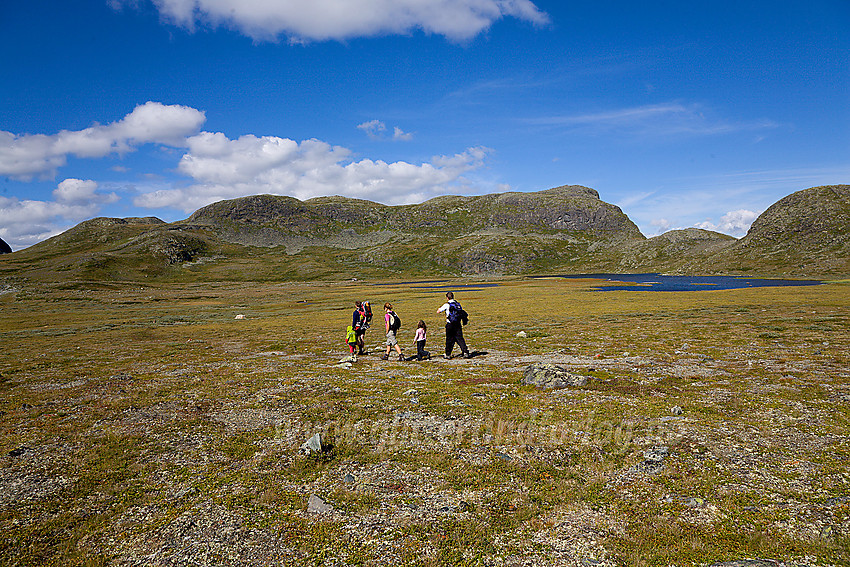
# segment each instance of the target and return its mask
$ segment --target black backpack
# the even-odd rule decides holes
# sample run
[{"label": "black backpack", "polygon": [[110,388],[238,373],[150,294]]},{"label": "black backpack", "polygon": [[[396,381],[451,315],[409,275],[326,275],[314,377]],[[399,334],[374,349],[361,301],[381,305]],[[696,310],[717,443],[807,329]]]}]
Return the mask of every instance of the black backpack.
[{"label": "black backpack", "polygon": [[388,313],[391,315],[390,326],[390,331],[397,332],[401,325],[401,320],[398,316],[393,310]]},{"label": "black backpack", "polygon": [[450,323],[454,324],[462,322],[464,325],[468,316],[461,306],[460,302],[454,301],[449,302],[448,316],[447,318]]}]

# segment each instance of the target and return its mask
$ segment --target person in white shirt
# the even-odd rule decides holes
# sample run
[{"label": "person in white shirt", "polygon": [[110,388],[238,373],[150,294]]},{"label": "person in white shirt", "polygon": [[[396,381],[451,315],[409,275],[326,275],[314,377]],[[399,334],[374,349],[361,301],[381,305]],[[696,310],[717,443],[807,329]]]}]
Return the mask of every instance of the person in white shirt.
[{"label": "person in white shirt", "polygon": [[458,345],[464,358],[472,358],[463,336],[463,320],[466,315],[459,302],[454,299],[453,291],[446,293],[447,302],[438,309],[438,313],[446,312],[446,341],[445,358],[450,359],[455,342]]}]

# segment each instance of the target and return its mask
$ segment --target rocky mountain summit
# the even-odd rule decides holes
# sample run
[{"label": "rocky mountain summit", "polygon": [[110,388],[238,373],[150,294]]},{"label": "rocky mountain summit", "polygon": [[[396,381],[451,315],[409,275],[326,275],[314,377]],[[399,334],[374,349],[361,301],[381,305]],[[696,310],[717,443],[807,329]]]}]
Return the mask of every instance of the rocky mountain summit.
[{"label": "rocky mountain summit", "polygon": [[4,240],[0,239],[0,254],[12,253],[11,247]]},{"label": "rocky mountain summit", "polygon": [[529,193],[512,192],[469,197],[453,196],[438,197],[417,205],[388,206],[368,201],[338,197],[323,197],[302,201],[289,197],[258,195],[220,202],[198,209],[186,223],[219,227],[265,227],[278,233],[282,242],[291,234],[307,233],[310,237],[332,234],[342,229],[373,230],[459,236],[478,231],[503,228],[522,233],[559,231],[586,232],[600,236],[620,235],[629,238],[643,238],[635,224],[617,207],[600,200],[596,190],[580,186],[563,186],[544,191]]},{"label": "rocky mountain summit", "polygon": [[739,240],[727,235],[695,228],[673,231],[647,239],[619,208],[601,200],[595,190],[580,186],[564,186],[537,192],[512,192],[474,196],[442,196],[420,204],[393,206],[342,197],[322,197],[302,201],[286,196],[258,195],[218,202],[199,209],[186,220],[168,224],[154,217],[88,220],[58,236],[7,257],[0,275],[38,272],[42,278],[59,271],[79,279],[131,280],[149,278],[265,280],[352,277],[487,275],[603,272],[634,272],[760,274],[801,277],[846,276],[850,271],[850,185],[835,185],[802,190],[778,201],[756,220],[746,237]]}]

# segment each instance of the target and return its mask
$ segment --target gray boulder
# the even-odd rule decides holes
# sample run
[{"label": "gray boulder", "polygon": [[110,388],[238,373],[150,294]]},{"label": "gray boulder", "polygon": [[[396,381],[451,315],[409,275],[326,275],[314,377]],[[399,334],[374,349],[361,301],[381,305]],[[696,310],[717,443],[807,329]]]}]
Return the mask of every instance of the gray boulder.
[{"label": "gray boulder", "polygon": [[308,515],[324,515],[332,513],[334,509],[332,505],[329,504],[321,498],[314,494],[311,494],[308,500],[307,510],[306,511]]},{"label": "gray boulder", "polygon": [[522,381],[522,384],[535,386],[541,389],[563,389],[569,387],[581,387],[586,385],[589,381],[589,377],[572,374],[562,367],[552,364],[536,363],[526,367]]},{"label": "gray boulder", "polygon": [[323,451],[323,447],[322,438],[320,433],[316,433],[304,443],[301,446],[299,450],[303,454],[308,455],[322,453]]}]

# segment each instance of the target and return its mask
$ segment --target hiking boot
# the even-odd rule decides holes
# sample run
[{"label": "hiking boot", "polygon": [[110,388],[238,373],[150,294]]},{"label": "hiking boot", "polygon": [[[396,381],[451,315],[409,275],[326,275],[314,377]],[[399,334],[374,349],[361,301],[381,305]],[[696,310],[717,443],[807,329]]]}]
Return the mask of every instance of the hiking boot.
[{"label": "hiking boot", "polygon": [[388,360],[389,356],[389,355],[385,353],[381,356],[381,360]]},{"label": "hiking boot", "polygon": [[398,355],[398,360],[400,361],[404,361],[405,359],[403,355],[401,354]]},{"label": "hiking boot", "polygon": [[452,358],[451,355],[443,355],[443,358],[447,360],[450,360]]},{"label": "hiking boot", "polygon": [[464,354],[463,352],[463,358],[466,359],[471,359],[472,357],[472,356],[469,352],[465,352]]}]

